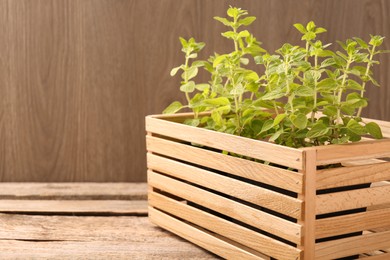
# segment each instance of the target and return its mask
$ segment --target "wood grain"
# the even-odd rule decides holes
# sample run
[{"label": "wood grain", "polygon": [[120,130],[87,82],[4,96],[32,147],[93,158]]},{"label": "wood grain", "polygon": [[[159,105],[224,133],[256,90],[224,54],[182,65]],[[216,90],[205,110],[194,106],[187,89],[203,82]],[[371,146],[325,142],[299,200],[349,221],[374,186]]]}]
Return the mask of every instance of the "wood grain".
[{"label": "wood grain", "polygon": [[0,222],[3,227],[0,231],[0,259],[7,259],[132,259],[219,259],[211,254],[161,229],[150,224],[149,220],[145,217],[86,217],[58,216],[33,216],[0,214]]},{"label": "wood grain", "polygon": [[208,150],[163,139],[155,137],[147,136],[146,139],[148,152],[154,152],[159,154],[163,154],[169,157],[175,158],[199,165],[201,165],[231,174],[275,186],[298,193],[302,193],[303,187],[303,174],[287,170],[281,168],[258,163],[232,156],[228,156],[218,152],[208,151]]},{"label": "wood grain", "polygon": [[331,241],[320,243],[316,245],[316,259],[322,260],[329,259],[333,259],[337,258],[366,252],[390,247],[390,231],[386,231],[388,232],[375,233],[347,238]]},{"label": "wood grain", "polygon": [[226,259],[229,258],[244,260],[247,259],[262,259],[266,260],[269,258],[264,256],[264,255],[256,252],[253,250],[249,250],[245,247],[238,244],[233,243],[228,239],[221,237],[216,236],[216,235],[201,228],[193,226],[177,219],[158,210],[154,208],[149,208],[149,212],[151,221],[164,228],[169,230],[175,234],[179,235],[187,240],[223,257]]},{"label": "wood grain", "polygon": [[[178,99],[184,101],[184,97],[178,90],[179,78],[169,76],[169,70],[183,62],[178,36],[193,37],[208,44],[200,57],[204,58],[216,51],[220,53],[232,50],[231,43],[219,35],[225,28],[213,20],[214,15],[224,16],[229,3],[223,0],[207,1],[143,0],[67,0],[59,1],[37,0],[1,0],[0,5],[0,138],[0,181],[116,181],[146,181],[146,170],[144,131],[144,116],[148,114],[158,114],[171,102]],[[298,4],[293,0],[238,0],[233,4],[248,10],[259,19],[250,28],[267,49],[272,51],[280,47],[283,42],[300,43],[300,39],[291,24],[313,20],[330,31],[320,38],[327,42],[354,36],[361,36],[366,39],[369,33],[380,34],[390,37],[390,3],[385,0],[329,0],[325,1],[303,0]],[[375,75],[382,87],[368,89],[367,96],[371,102],[364,114],[369,117],[390,121],[390,55],[384,55],[380,58],[381,66],[375,68]],[[388,38],[383,47],[390,50],[390,43]],[[199,76],[202,81],[208,80],[203,74]]]},{"label": "wood grain", "polygon": [[148,176],[149,185],[156,188],[177,196],[184,199],[198,204],[202,206],[228,216],[237,220],[285,239],[298,244],[300,243],[301,232],[302,226],[297,224],[263,211],[210,192],[171,178],[149,171]]},{"label": "wood grain", "polygon": [[48,213],[64,215],[79,215],[83,214],[96,215],[147,215],[147,202],[144,200],[135,200],[131,201],[119,200],[1,200],[0,208],[0,212],[23,213],[48,214]]},{"label": "wood grain", "polygon": [[178,201],[169,198],[157,193],[150,193],[150,206],[171,214],[179,218],[197,225],[251,248],[266,255],[274,257],[278,259],[294,259],[300,256],[301,251],[296,248],[249,229],[238,224],[233,223],[217,216],[195,208]]},{"label": "wood grain", "polygon": [[264,208],[270,209],[296,219],[300,219],[302,214],[302,201],[292,197],[261,187],[218,174],[203,169],[165,158],[164,157],[151,154],[148,154],[148,168],[168,175],[177,178],[193,183],[212,190],[217,191],[254,204]]},{"label": "wood grain", "polygon": [[219,150],[223,150],[261,160],[269,161],[278,164],[298,169],[303,169],[303,153],[301,150],[275,144],[270,142],[260,141],[242,137],[214,131],[208,129],[192,127],[184,124],[180,124],[159,119],[158,116],[148,116],[146,119],[146,130],[151,133],[158,134],[185,141],[194,143],[208,147],[214,148]]},{"label": "wood grain", "polygon": [[51,200],[57,199],[64,200],[115,200],[146,200],[147,187],[146,183],[71,183],[10,183],[4,182],[0,184],[0,199],[46,200],[50,199]]},{"label": "wood grain", "polygon": [[317,204],[316,213],[321,214],[340,211],[357,208],[374,206],[384,204],[390,204],[390,198],[388,195],[390,191],[390,185],[386,185],[377,187],[373,187],[364,189],[358,189],[349,191],[345,191],[321,195],[317,195]]}]

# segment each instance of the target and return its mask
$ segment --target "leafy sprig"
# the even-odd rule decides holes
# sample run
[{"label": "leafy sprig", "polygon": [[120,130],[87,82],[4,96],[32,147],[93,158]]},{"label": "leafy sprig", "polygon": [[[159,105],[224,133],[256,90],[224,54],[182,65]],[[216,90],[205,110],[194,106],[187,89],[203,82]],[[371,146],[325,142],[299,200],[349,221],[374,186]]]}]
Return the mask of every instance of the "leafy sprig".
[{"label": "leafy sprig", "polygon": [[[280,144],[292,147],[301,147],[317,145],[344,143],[359,141],[361,137],[368,134],[378,139],[383,136],[377,123],[364,123],[361,117],[362,109],[369,104],[364,94],[368,85],[379,85],[373,77],[372,66],[379,63],[375,58],[377,55],[388,51],[378,49],[382,44],[384,37],[376,35],[371,37],[369,43],[357,37],[338,43],[342,50],[334,52],[328,49],[329,45],[317,40],[317,35],[326,32],[324,28],[318,27],[311,21],[306,25],[294,24],[295,28],[301,33],[304,47],[285,44],[273,54],[268,53],[248,30],[241,29],[255,22],[256,18],[248,15],[247,11],[231,6],[227,11],[227,17],[213,17],[229,28],[222,36],[233,41],[234,48],[231,53],[213,55],[206,61],[189,61],[197,58],[197,53],[206,45],[202,42],[198,43],[192,38],[187,41],[181,38],[182,50],[185,54],[185,63],[173,69],[171,75],[175,75],[179,70],[183,70],[180,90],[185,93],[188,105],[183,105],[175,100],[163,113],[175,113],[184,108],[190,108],[194,113],[194,118],[186,120],[187,124],[257,139],[265,139]],[[194,79],[202,66],[211,76],[210,82],[199,84],[195,83]],[[251,62],[263,67],[264,74],[260,75],[246,66]],[[199,118],[198,113],[209,110],[210,114]]]}]

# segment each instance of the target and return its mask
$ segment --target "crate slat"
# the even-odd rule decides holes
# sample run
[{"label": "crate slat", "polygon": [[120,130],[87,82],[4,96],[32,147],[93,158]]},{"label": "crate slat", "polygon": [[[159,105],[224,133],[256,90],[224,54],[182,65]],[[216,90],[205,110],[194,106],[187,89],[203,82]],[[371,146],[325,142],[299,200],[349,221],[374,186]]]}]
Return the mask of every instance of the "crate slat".
[{"label": "crate slat", "polygon": [[373,229],[375,228],[388,227],[390,228],[390,218],[387,216],[390,216],[390,208],[386,208],[386,209],[370,211],[340,216],[328,218],[320,219],[316,221],[316,238],[321,238],[333,236],[350,233],[358,231]]},{"label": "crate slat", "polygon": [[163,135],[182,140],[196,143],[202,145],[243,155],[253,158],[268,161],[285,166],[300,170],[303,169],[303,151],[266,142],[213,131],[202,128],[193,127],[182,124],[167,121],[148,116],[146,119],[146,131],[157,134]]},{"label": "crate slat", "polygon": [[155,207],[161,210],[174,215],[182,219],[193,223],[242,244],[267,255],[280,259],[295,259],[300,256],[301,250],[261,234],[239,225],[223,219],[206,212],[187,205],[181,202],[169,198],[157,193],[151,193],[149,196],[151,206]]},{"label": "crate slat", "polygon": [[[322,146],[306,148],[301,148],[301,150],[308,150],[313,149],[317,151],[317,165],[324,165],[338,163],[345,161],[353,160],[366,159],[373,159],[377,158],[390,157],[390,139],[385,139],[381,140],[376,140],[361,142],[345,144],[335,145]],[[346,148],[349,151],[346,154]]]},{"label": "crate slat", "polygon": [[301,226],[297,224],[275,216],[237,202],[205,190],[196,187],[173,179],[151,171],[148,171],[148,183],[152,186],[185,199],[213,210],[225,215],[230,216],[249,225],[253,226],[295,243],[300,244]]},{"label": "crate slat", "polygon": [[387,232],[375,233],[353,237],[341,239],[316,244],[316,260],[328,259],[332,259],[351,255],[363,253],[375,250],[379,250],[383,248],[390,248],[390,231]]},{"label": "crate slat", "polygon": [[379,163],[367,165],[359,166],[355,166],[335,168],[322,170],[317,171],[317,189],[321,189],[345,186],[359,184],[376,182],[381,181],[390,180],[390,162],[383,163]]},{"label": "crate slat", "polygon": [[373,206],[377,205],[390,203],[390,185],[385,185],[387,186],[374,187],[341,192],[333,193],[326,194],[317,196],[317,203],[316,214],[321,214],[340,211],[351,209],[358,208]]},{"label": "crate slat", "polygon": [[160,172],[167,174],[176,178],[182,179],[225,194],[230,195],[235,197],[257,205],[263,207],[273,210],[294,218],[299,219],[302,213],[302,201],[292,197],[285,195],[241,181],[231,178],[179,162],[149,153],[147,156],[148,160],[148,168]]},{"label": "crate slat", "polygon": [[211,168],[231,174],[278,187],[298,193],[302,193],[303,187],[303,175],[304,174],[262,164],[212,151],[163,139],[150,136],[147,136],[147,149],[152,152],[163,154],[167,156],[200,165]]},{"label": "crate slat", "polygon": [[211,233],[204,230],[188,224],[183,222],[164,213],[151,207],[149,209],[149,216],[152,222],[172,232],[177,235],[182,237],[206,249],[223,257],[227,258],[242,259],[242,260],[249,259],[261,259],[268,260],[268,258],[263,255],[258,253],[239,246],[235,244],[230,242],[229,240],[218,237]]},{"label": "crate slat", "polygon": [[362,259],[369,260],[386,260],[390,259],[390,253],[384,253],[380,254],[371,256],[368,256]]}]

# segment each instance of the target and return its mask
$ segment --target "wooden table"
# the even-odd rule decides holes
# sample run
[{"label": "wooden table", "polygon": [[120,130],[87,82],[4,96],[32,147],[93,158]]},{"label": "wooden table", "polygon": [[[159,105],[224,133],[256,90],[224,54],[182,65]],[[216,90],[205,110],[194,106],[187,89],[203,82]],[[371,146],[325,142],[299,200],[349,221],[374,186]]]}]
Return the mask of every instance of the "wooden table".
[{"label": "wooden table", "polygon": [[[218,257],[150,223],[147,218],[146,183],[0,183],[0,259],[108,259],[219,259]],[[369,255],[379,254],[382,252],[373,252]],[[369,256],[361,254],[362,258]]]},{"label": "wooden table", "polygon": [[217,257],[190,243],[150,223],[147,218],[146,183],[0,183],[0,259],[217,259]]}]

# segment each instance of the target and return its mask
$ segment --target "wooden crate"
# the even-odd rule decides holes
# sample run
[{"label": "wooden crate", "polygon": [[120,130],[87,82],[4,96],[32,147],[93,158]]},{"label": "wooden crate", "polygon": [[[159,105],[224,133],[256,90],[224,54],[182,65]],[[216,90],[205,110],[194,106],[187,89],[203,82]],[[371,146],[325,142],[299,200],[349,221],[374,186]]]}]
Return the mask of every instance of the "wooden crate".
[{"label": "wooden crate", "polygon": [[[382,140],[365,139],[359,143],[296,149],[180,124],[189,114],[182,114],[173,116],[146,116],[149,199],[149,217],[152,222],[222,257],[232,259],[334,259],[358,254],[365,255],[370,259],[390,259],[390,197],[390,141],[390,123],[375,121],[382,126],[386,138]],[[270,162],[277,167],[223,154],[221,149],[248,157]],[[328,164],[341,164],[342,167],[326,169],[319,167]],[[377,252],[375,256],[369,256],[373,251]]]}]

